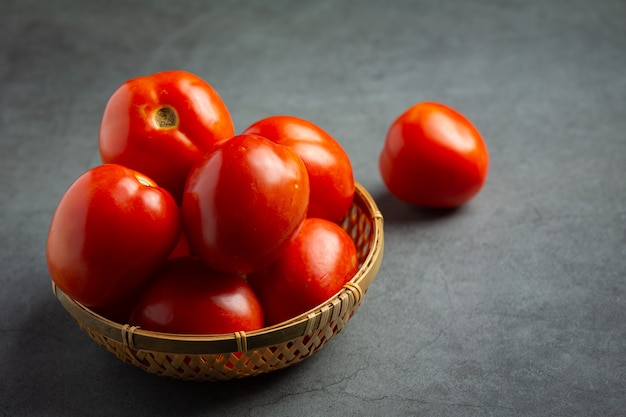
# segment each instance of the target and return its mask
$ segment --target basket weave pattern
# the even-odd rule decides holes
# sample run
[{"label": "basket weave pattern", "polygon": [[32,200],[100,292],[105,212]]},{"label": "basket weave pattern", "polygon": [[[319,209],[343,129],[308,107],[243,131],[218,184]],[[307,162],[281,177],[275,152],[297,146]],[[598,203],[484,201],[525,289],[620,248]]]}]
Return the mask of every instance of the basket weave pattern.
[{"label": "basket weave pattern", "polygon": [[315,353],[342,330],[361,304],[362,300],[382,261],[383,243],[382,217],[373,200],[361,185],[357,183],[354,202],[342,225],[356,244],[360,268],[356,275],[333,297],[323,304],[286,322],[252,332],[237,332],[233,334],[204,336],[174,335],[145,331],[135,327],[112,322],[100,316],[66,296],[53,283],[53,291],[75,320],[91,339],[123,361],[153,374],[187,380],[223,380],[252,376],[283,368],[299,362]]}]

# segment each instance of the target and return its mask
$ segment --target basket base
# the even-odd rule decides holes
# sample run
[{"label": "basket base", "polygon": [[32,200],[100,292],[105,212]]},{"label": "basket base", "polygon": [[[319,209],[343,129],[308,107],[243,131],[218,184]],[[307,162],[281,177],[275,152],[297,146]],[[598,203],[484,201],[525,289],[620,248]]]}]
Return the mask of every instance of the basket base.
[{"label": "basket base", "polygon": [[342,317],[338,317],[327,325],[315,331],[311,335],[307,335],[282,344],[245,352],[237,352],[213,354],[189,354],[154,352],[131,348],[127,345],[105,336],[101,333],[89,328],[78,322],[79,326],[96,343],[122,361],[154,375],[182,380],[209,381],[229,380],[250,377],[282,369],[296,364],[318,352],[332,338],[341,332],[356,310],[352,310]]}]

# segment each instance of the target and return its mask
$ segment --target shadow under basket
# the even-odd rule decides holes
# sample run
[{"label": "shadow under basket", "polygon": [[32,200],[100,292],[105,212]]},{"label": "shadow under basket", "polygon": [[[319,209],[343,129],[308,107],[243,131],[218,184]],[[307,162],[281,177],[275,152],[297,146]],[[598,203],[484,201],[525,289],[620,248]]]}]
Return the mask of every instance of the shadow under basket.
[{"label": "shadow under basket", "polygon": [[374,201],[364,187],[356,183],[354,201],[342,225],[356,244],[359,261],[359,270],[340,291],[324,303],[290,320],[254,331],[215,335],[185,335],[154,332],[111,321],[99,315],[67,296],[53,282],[53,292],[65,308],[84,331],[98,344],[121,360],[156,375],[188,380],[211,381],[248,377],[284,368],[297,363],[318,351],[333,337],[340,332],[359,307],[368,288],[379,270],[383,256],[383,218]]}]

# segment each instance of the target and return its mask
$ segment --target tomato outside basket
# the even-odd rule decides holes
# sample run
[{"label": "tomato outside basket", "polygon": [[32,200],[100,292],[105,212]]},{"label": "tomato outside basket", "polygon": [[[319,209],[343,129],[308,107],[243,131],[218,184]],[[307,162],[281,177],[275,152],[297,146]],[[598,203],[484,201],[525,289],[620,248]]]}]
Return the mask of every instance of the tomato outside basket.
[{"label": "tomato outside basket", "polygon": [[361,184],[356,183],[354,201],[342,225],[356,244],[359,261],[359,270],[340,291],[324,303],[290,320],[254,331],[215,335],[185,335],[162,333],[144,330],[137,327],[110,321],[70,298],[52,283],[54,293],[64,307],[83,330],[98,344],[121,360],[153,374],[186,380],[211,381],[248,377],[284,368],[297,363],[314,354],[342,329],[360,306],[366,291],[378,272],[383,259],[383,217],[372,198]]}]

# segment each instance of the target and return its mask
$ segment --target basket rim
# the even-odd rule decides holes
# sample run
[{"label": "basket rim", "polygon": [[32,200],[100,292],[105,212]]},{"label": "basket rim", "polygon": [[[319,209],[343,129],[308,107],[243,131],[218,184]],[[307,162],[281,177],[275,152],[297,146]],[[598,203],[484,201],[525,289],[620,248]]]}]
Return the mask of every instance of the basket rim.
[{"label": "basket rim", "polygon": [[99,315],[67,295],[51,280],[53,292],[63,306],[81,326],[85,326],[96,331],[110,339],[116,340],[133,349],[167,353],[208,354],[244,352],[288,342],[304,335],[312,329],[322,326],[331,314],[335,314],[348,298],[351,305],[358,305],[364,293],[374,279],[382,263],[384,247],[383,217],[372,197],[362,185],[355,180],[355,191],[354,204],[359,204],[364,211],[369,214],[372,224],[372,236],[368,253],[356,274],[348,281],[340,291],[323,303],[289,320],[253,331],[206,335],[166,333],[147,330],[127,324],[117,323]]}]

